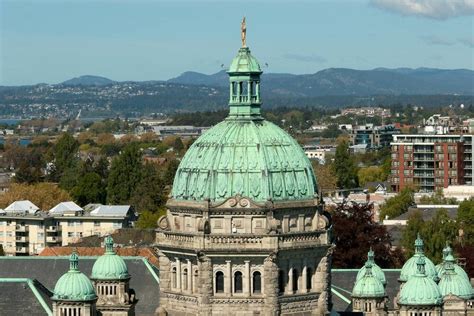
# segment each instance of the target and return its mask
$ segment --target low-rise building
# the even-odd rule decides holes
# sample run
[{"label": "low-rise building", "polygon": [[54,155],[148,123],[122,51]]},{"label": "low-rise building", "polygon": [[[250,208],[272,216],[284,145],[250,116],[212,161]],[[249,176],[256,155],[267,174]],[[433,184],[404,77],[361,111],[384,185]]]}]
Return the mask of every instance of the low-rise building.
[{"label": "low-rise building", "polygon": [[316,159],[318,160],[320,164],[324,164],[327,160],[328,156],[328,154],[333,156],[335,154],[336,146],[334,145],[308,145],[304,146],[304,151],[306,155],[309,159]]},{"label": "low-rise building", "polygon": [[373,124],[367,124],[362,126],[358,126],[352,129],[350,136],[350,140],[352,145],[361,145],[366,144],[369,149],[389,147],[394,135],[400,134],[400,130],[393,125],[377,126],[374,127]]},{"label": "low-rise building", "polygon": [[73,202],[64,202],[57,205],[48,212],[43,212],[35,205],[29,201],[16,201],[0,213],[0,241],[7,255],[24,255],[39,254],[45,247],[60,246],[65,246],[71,243],[77,242],[80,238],[93,235],[103,236],[123,227],[132,227],[136,217],[129,205],[98,205],[91,211],[85,211],[79,206]]}]

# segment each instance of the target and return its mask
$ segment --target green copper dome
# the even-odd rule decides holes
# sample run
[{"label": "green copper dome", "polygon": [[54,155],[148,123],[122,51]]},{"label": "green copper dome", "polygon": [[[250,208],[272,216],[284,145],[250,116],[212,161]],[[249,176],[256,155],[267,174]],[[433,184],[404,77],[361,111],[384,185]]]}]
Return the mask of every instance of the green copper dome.
[{"label": "green copper dome", "polygon": [[423,247],[423,241],[418,234],[418,238],[415,241],[415,253],[403,266],[400,274],[399,281],[404,282],[408,281],[410,277],[416,275],[418,270],[417,267],[417,262],[420,257],[423,257],[425,262],[424,267],[425,274],[436,282],[439,280],[437,272],[435,266],[432,261],[428,258],[424,256]]},{"label": "green copper dome", "polygon": [[[375,263],[374,258],[374,253],[371,248],[368,253],[368,258],[367,262],[371,264],[371,271],[374,276],[379,279],[381,283],[385,286],[386,285],[386,281],[385,274],[379,266]],[[365,274],[366,270],[366,265],[364,265],[359,271],[356,278],[356,282],[362,278]]]},{"label": "green copper dome", "polygon": [[78,258],[77,253],[73,252],[70,257],[70,267],[69,271],[62,276],[57,282],[54,289],[52,300],[78,301],[88,301],[95,300],[97,297],[93,286],[90,280],[82,273],[78,269]]},{"label": "green copper dome", "polygon": [[457,296],[464,299],[471,299],[473,296],[473,290],[469,280],[464,277],[456,272],[454,264],[455,260],[453,256],[450,253],[445,259],[444,268],[444,272],[441,276],[439,284],[439,287],[443,296],[449,295],[449,294]]},{"label": "green copper dome", "polygon": [[290,135],[274,124],[263,119],[260,113],[260,68],[247,47],[241,47],[229,70],[230,82],[229,116],[222,122],[210,129],[194,142],[183,158],[176,172],[172,192],[172,199],[179,200],[220,202],[237,195],[248,197],[257,202],[293,200],[309,200],[317,197],[317,186],[312,166],[301,147]]},{"label": "green copper dome", "polygon": [[447,245],[443,250],[443,262],[439,264],[436,266],[436,270],[438,274],[438,276],[441,280],[443,274],[445,273],[445,266],[447,262],[447,258],[449,259],[454,268],[454,271],[460,276],[464,278],[469,282],[469,278],[466,272],[460,266],[455,263],[455,259],[452,255],[452,248]]},{"label": "green copper dome", "polygon": [[116,254],[113,248],[114,241],[111,236],[107,236],[104,241],[106,250],[104,255],[100,256],[96,261],[93,266],[92,271],[91,278],[95,280],[121,280],[130,278],[127,266],[124,260],[120,256]]},{"label": "green copper dome", "polygon": [[442,295],[440,289],[433,279],[425,274],[425,262],[426,258],[424,256],[420,256],[416,259],[417,267],[417,272],[414,276],[410,277],[406,283],[402,287],[400,292],[399,301],[399,305],[410,305],[415,306],[424,305],[433,306],[442,304]]},{"label": "green copper dome", "polygon": [[256,58],[252,56],[249,48],[247,47],[240,48],[237,56],[233,59],[229,68],[227,72],[230,73],[254,73],[261,74],[262,72],[259,63]]},{"label": "green copper dome", "polygon": [[364,275],[356,281],[352,293],[352,297],[364,298],[368,298],[385,297],[385,292],[384,286],[382,283],[377,277],[372,274],[372,269],[373,267],[371,262],[367,261],[365,265]]}]

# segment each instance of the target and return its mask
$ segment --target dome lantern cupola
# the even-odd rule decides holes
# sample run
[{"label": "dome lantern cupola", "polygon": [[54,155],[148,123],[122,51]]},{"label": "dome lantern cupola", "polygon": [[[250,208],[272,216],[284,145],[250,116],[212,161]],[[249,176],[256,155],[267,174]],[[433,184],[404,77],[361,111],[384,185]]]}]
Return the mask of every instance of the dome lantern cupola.
[{"label": "dome lantern cupola", "polygon": [[[444,271],[440,279],[439,285],[441,292],[443,296],[454,295],[466,300],[473,298],[473,290],[469,280],[462,275],[457,273],[455,267],[455,259],[450,252],[448,253],[443,264],[444,266]],[[459,267],[463,271],[463,270]]]},{"label": "dome lantern cupola", "polygon": [[74,301],[91,301],[97,298],[94,288],[91,281],[84,274],[79,271],[78,266],[78,261],[79,261],[77,253],[74,251],[71,255],[69,261],[69,271],[62,276],[57,282],[55,286],[54,291],[53,300]]},{"label": "dome lantern cupola", "polygon": [[453,266],[454,270],[457,274],[465,279],[469,282],[470,282],[469,276],[467,274],[462,267],[460,267],[457,263],[456,265],[456,260],[453,256],[452,253],[452,249],[447,243],[445,248],[443,250],[443,262],[442,262],[436,266],[436,270],[438,274],[438,277],[441,279],[446,270],[445,268],[447,263],[449,262],[449,264]]},{"label": "dome lantern cupola", "polygon": [[367,263],[371,263],[371,272],[374,276],[378,278],[385,287],[386,283],[386,279],[385,274],[382,270],[375,262],[375,256],[374,252],[371,247],[368,253],[368,259],[365,264],[359,271],[356,278],[356,282],[360,279],[365,275]]},{"label": "dome lantern cupola", "polygon": [[95,261],[92,270],[91,278],[95,280],[116,280],[129,279],[130,277],[127,266],[125,262],[120,256],[116,254],[113,247],[114,243],[112,236],[108,236],[104,239],[105,249],[105,253]]},{"label": "dome lantern cupola", "polygon": [[361,278],[357,280],[355,284],[352,292],[352,296],[360,298],[367,297],[373,298],[380,297],[385,297],[385,292],[384,287],[381,281],[377,277],[373,275],[372,271],[373,265],[370,261],[366,261],[364,268],[365,268],[364,274]]},{"label": "dome lantern cupola", "polygon": [[419,233],[415,242],[415,253],[403,266],[400,274],[399,281],[402,282],[406,282],[413,276],[417,274],[418,270],[417,263],[419,258],[423,258],[424,263],[423,268],[426,275],[431,278],[436,282],[439,280],[437,271],[432,261],[424,255],[423,246],[423,241]]}]

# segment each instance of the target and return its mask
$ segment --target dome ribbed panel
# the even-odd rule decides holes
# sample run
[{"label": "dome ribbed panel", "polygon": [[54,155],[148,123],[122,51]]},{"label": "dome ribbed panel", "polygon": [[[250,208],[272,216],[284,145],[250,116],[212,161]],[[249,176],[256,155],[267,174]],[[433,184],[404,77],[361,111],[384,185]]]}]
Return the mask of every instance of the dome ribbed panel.
[{"label": "dome ribbed panel", "polygon": [[452,273],[446,272],[448,273],[443,274],[439,283],[439,287],[442,295],[445,296],[451,294],[460,297],[464,299],[471,299],[473,296],[473,289],[471,285],[469,280],[464,278],[463,276],[457,274],[456,272]]},{"label": "dome ribbed panel", "polygon": [[[417,274],[417,261],[420,255],[421,254],[415,254],[406,262],[402,268],[400,275],[400,281],[407,281],[413,276]],[[435,265],[433,263],[429,258],[425,257],[424,256],[425,262],[425,274],[429,277],[436,281],[439,279],[438,276]]]},{"label": "dome ribbed panel", "polygon": [[97,259],[93,266],[91,276],[92,279],[101,280],[118,280],[127,279],[130,277],[127,266],[125,262],[121,257],[116,254],[108,254],[106,253]]},{"label": "dome ribbed panel", "polygon": [[93,300],[97,297],[93,286],[90,280],[83,273],[76,271],[69,272],[63,275],[57,282],[55,286],[54,291],[53,299],[57,300],[78,301],[86,301]]},{"label": "dome ribbed panel", "polygon": [[[381,283],[385,285],[386,283],[385,273],[383,271],[377,264],[373,263],[372,264],[371,271],[374,276],[378,279],[379,279]],[[356,278],[356,281],[359,280],[364,277],[367,268],[364,265],[359,271]]]},{"label": "dome ribbed panel", "polygon": [[213,127],[201,136],[191,147],[183,158],[178,168],[174,181],[172,197],[178,200],[201,200],[222,201],[237,194],[248,197],[256,201],[264,202],[269,199],[276,200],[291,200],[312,199],[317,192],[316,180],[310,162],[304,153],[300,145],[287,133],[269,121],[239,120],[228,119]]},{"label": "dome ribbed panel", "polygon": [[372,275],[368,276],[369,275],[364,275],[363,277],[356,281],[355,285],[352,292],[353,297],[365,298],[369,298],[384,297],[385,295],[385,290],[383,285],[381,281],[376,277]]},{"label": "dome ribbed panel", "polygon": [[433,280],[433,279],[424,275],[415,275],[409,279],[401,289],[400,294],[399,303],[403,305],[410,305],[414,306],[419,305],[425,305],[434,306],[442,304],[442,295],[438,286]]}]

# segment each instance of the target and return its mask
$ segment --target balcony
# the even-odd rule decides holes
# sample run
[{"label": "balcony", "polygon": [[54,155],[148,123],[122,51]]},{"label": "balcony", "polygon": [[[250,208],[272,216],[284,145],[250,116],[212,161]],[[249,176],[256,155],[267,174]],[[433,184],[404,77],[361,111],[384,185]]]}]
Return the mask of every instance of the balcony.
[{"label": "balcony", "polygon": [[414,157],[413,160],[416,161],[434,161],[434,158],[432,157]]},{"label": "balcony", "polygon": [[47,226],[46,231],[49,232],[56,232],[61,231],[61,226]]},{"label": "balcony", "polygon": [[23,225],[16,225],[15,230],[17,232],[28,232],[29,230],[29,226]]},{"label": "balcony", "polygon": [[25,243],[29,241],[29,238],[26,236],[16,236],[15,241],[18,243]]},{"label": "balcony", "polygon": [[47,236],[46,238],[46,242],[49,243],[61,243],[62,239],[60,236]]},{"label": "balcony", "polygon": [[16,247],[16,253],[28,253],[28,248],[26,247]]},{"label": "balcony", "polygon": [[434,173],[415,173],[414,176],[416,178],[430,178],[434,177]]}]

